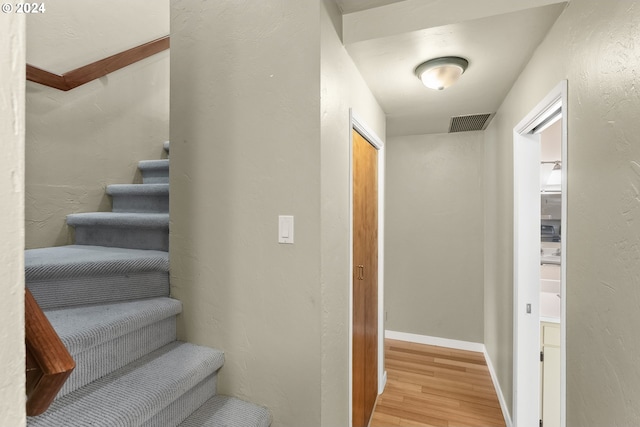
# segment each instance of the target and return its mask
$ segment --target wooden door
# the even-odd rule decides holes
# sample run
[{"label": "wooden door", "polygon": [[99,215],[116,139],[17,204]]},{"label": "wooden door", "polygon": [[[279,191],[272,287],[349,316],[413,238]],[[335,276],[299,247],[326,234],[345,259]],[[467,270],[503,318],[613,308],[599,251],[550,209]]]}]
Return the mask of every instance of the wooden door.
[{"label": "wooden door", "polygon": [[378,368],[377,364],[378,346],[378,243],[377,150],[364,138],[354,130],[353,137],[353,312],[353,427],[367,427],[376,402],[378,385],[377,378]]}]

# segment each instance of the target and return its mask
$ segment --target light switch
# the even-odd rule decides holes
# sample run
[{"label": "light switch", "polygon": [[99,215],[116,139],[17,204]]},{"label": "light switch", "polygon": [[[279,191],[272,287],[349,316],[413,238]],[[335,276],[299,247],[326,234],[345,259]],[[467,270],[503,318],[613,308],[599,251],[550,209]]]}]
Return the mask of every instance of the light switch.
[{"label": "light switch", "polygon": [[280,215],[279,218],[279,227],[278,242],[285,244],[294,244],[294,216]]}]

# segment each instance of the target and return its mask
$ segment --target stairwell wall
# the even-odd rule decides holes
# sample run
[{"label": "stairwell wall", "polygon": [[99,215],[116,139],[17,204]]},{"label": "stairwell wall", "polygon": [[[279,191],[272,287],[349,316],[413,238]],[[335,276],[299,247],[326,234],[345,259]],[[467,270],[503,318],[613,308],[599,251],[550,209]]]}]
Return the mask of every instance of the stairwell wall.
[{"label": "stairwell wall", "polygon": [[24,304],[24,149],[25,45],[25,15],[1,13],[0,19],[0,137],[2,152],[0,159],[0,274],[2,280],[2,296],[0,302],[0,364],[2,371],[0,378],[0,425],[22,427],[26,424],[25,409],[25,387]]},{"label": "stairwell wall", "polygon": [[[172,2],[172,148],[171,249],[172,293],[185,303],[179,331],[183,338],[222,349],[227,353],[219,390],[268,406],[274,416],[274,426],[333,426],[349,424],[349,240],[350,106],[384,139],[385,116],[340,42],[341,15],[333,0],[305,2],[263,2],[249,6],[226,0],[208,8],[194,0]],[[277,245],[277,214],[295,214],[295,245]]]},{"label": "stairwell wall", "polygon": [[[108,184],[141,182],[137,169],[138,160],[159,159],[163,155],[162,144],[169,137],[169,54],[167,50],[67,92],[28,82],[26,96],[26,248],[64,245],[72,242],[71,232],[65,222],[66,215],[73,212],[110,211],[110,200],[103,192]],[[46,12],[27,16],[27,63],[60,74],[169,34],[169,1],[115,0],[107,2],[89,2],[74,0],[57,0],[45,3]]]},{"label": "stairwell wall", "polygon": [[513,86],[486,132],[485,139],[485,343],[506,398],[511,404],[513,335],[513,259],[503,255],[513,253],[513,127],[563,79],[568,79],[568,156],[567,305],[567,426],[598,425],[623,426],[636,425],[640,416],[640,372],[637,368],[640,342],[637,326],[640,322],[640,251],[640,145],[637,137],[640,133],[640,93],[638,89],[640,60],[637,54],[640,43],[640,1],[601,2],[597,0],[573,0],[558,19]]},{"label": "stairwell wall", "polygon": [[[267,406],[274,416],[273,426],[320,426],[321,353],[320,230],[320,41],[319,1],[291,1],[267,0],[259,2],[176,0],[171,2],[171,229],[170,234],[172,295],[182,301],[184,309],[179,321],[179,338],[225,351],[225,362],[218,385],[221,392]],[[278,244],[278,215],[295,215],[295,245]]]}]

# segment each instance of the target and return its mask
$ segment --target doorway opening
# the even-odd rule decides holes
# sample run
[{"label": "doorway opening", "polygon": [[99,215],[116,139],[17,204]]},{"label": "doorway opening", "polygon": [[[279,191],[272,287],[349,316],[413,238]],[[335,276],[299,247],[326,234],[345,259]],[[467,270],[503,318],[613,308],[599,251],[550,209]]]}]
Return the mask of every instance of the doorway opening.
[{"label": "doorway opening", "polygon": [[[520,427],[530,427],[539,426],[544,417],[544,426],[566,426],[566,254],[568,230],[567,222],[567,80],[559,83],[513,130],[514,160],[514,310],[513,422]],[[542,143],[544,131],[559,122],[559,159],[548,160],[542,158]],[[546,268],[553,261],[559,266],[558,283],[548,278]],[[557,322],[549,316],[548,303],[557,304]],[[560,204],[557,214],[548,213],[548,200]],[[553,167],[561,177],[557,184],[548,181]],[[551,363],[558,364],[554,379],[545,378],[552,370]],[[549,347],[547,362],[542,362],[544,356],[541,350]],[[549,233],[552,244],[543,244]],[[560,300],[547,301],[548,297],[556,297]],[[542,212],[543,200],[547,211]],[[556,285],[559,292],[549,288]],[[553,193],[553,199],[544,197]],[[541,183],[541,177],[545,177],[545,183]]]}]

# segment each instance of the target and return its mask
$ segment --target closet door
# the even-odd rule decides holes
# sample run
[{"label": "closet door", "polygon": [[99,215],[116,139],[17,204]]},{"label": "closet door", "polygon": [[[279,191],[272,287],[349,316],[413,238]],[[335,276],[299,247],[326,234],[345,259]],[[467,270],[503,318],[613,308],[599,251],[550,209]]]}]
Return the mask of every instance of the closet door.
[{"label": "closet door", "polygon": [[353,280],[353,427],[367,427],[376,402],[378,385],[377,372],[378,322],[377,318],[378,302],[378,243],[377,150],[364,138],[354,130],[353,137],[353,259],[354,266]]}]

